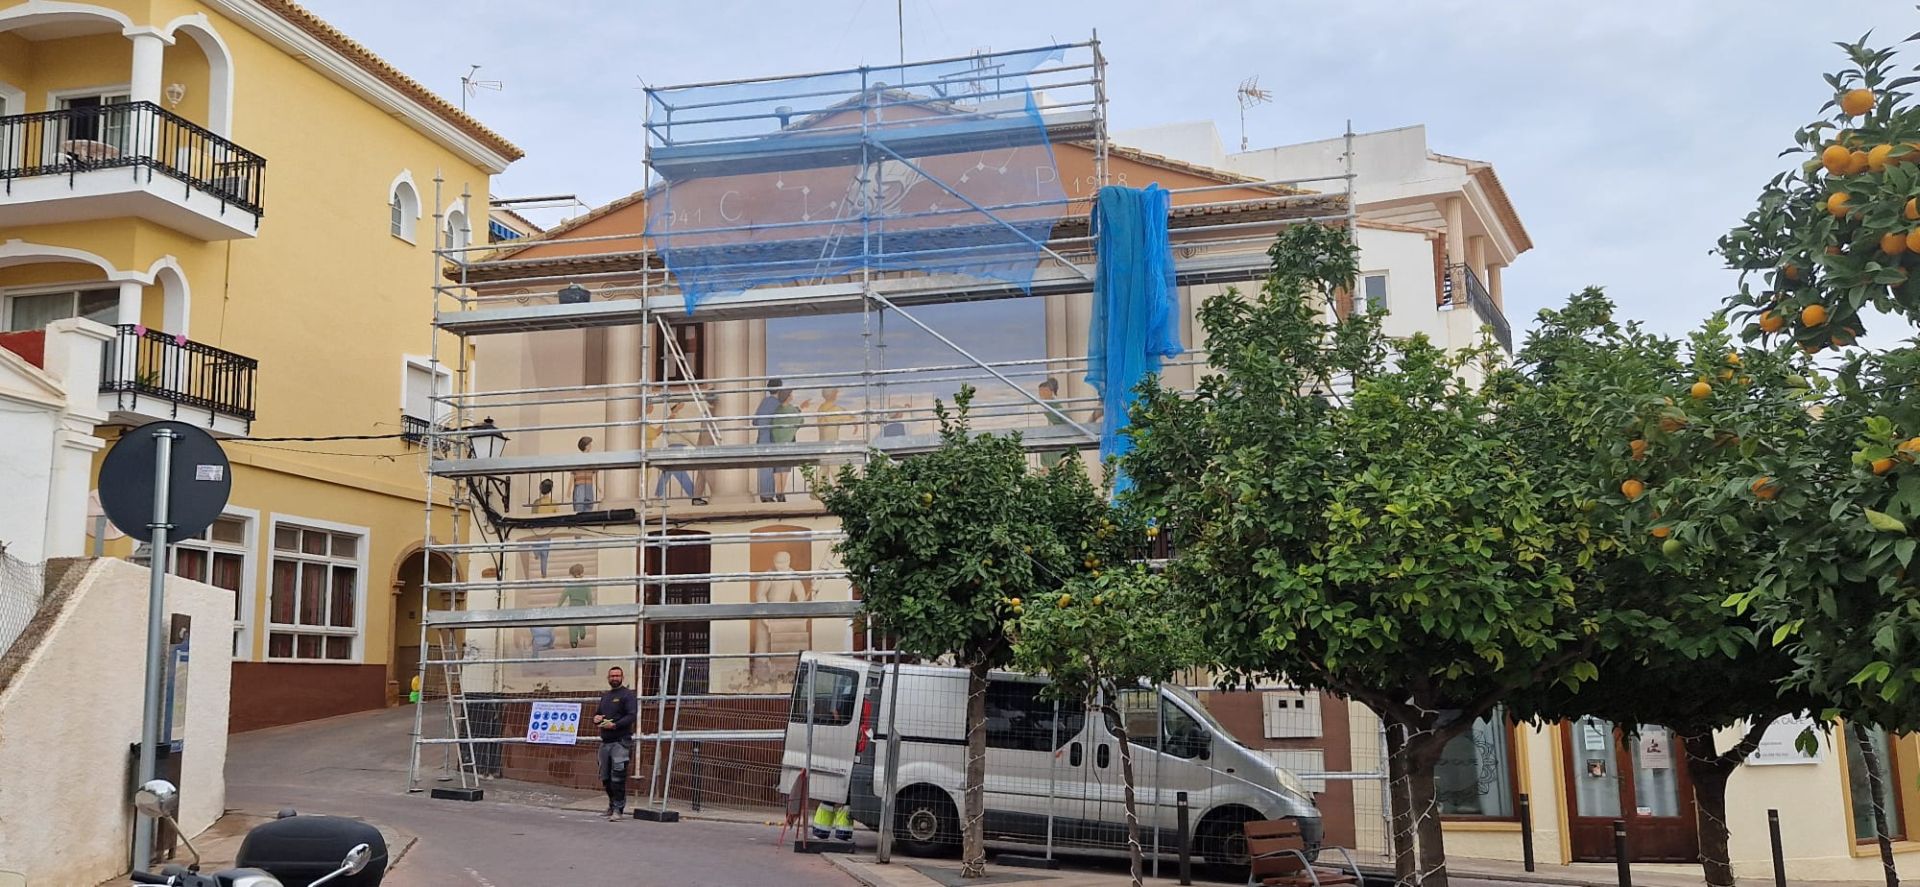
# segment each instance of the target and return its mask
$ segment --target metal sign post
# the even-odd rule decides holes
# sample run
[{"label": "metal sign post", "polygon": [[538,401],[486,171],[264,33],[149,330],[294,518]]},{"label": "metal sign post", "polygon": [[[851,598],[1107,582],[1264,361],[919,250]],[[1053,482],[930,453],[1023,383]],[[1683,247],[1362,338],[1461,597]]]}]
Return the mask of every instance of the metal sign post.
[{"label": "metal sign post", "polygon": [[[231,491],[230,464],[217,442],[202,429],[184,423],[168,421],[147,424],[123,435],[103,460],[100,472],[100,501],[107,518],[126,535],[151,545],[142,724],[136,773],[142,785],[157,776],[167,644],[166,637],[165,579],[169,568],[169,544],[205,531],[223,511]],[[136,819],[132,870],[143,871],[152,863],[153,821],[143,814]]]},{"label": "metal sign post", "polygon": [[[161,429],[153,434],[155,451],[152,517],[147,525],[152,547],[149,588],[142,727],[137,780],[143,785],[157,776],[157,749],[160,730],[162,680],[164,669],[164,590],[167,568],[170,525],[168,521],[172,444],[178,435],[169,429]],[[135,869],[144,870],[152,857],[153,828],[151,818],[139,813],[135,832],[134,863]]]}]

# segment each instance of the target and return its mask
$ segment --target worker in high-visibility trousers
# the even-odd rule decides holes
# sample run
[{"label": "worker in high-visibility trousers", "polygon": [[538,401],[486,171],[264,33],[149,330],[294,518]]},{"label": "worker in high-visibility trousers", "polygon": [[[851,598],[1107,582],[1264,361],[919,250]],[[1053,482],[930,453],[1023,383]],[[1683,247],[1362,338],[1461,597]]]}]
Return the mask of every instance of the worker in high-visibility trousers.
[{"label": "worker in high-visibility trousers", "polygon": [[845,804],[832,804],[824,801],[817,804],[812,823],[812,836],[817,840],[826,840],[830,837],[840,841],[851,841],[853,837],[849,810]]}]

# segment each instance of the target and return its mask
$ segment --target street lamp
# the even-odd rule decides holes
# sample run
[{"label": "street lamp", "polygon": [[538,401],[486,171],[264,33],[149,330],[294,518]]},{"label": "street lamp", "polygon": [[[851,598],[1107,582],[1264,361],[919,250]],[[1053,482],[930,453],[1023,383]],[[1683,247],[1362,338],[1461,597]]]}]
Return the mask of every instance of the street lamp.
[{"label": "street lamp", "polygon": [[509,437],[499,430],[493,418],[487,417],[480,424],[467,427],[470,454],[476,458],[491,459],[502,456]]}]

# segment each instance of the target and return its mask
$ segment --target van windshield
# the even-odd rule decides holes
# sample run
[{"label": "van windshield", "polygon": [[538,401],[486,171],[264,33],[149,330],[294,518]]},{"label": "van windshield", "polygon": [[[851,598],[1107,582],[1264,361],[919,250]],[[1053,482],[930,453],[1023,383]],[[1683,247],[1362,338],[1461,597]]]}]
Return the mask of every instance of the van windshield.
[{"label": "van windshield", "polygon": [[1238,741],[1229,730],[1214,717],[1197,695],[1183,687],[1164,683],[1163,688],[1168,694],[1184,704],[1185,708],[1194,714],[1216,735],[1231,738]]}]

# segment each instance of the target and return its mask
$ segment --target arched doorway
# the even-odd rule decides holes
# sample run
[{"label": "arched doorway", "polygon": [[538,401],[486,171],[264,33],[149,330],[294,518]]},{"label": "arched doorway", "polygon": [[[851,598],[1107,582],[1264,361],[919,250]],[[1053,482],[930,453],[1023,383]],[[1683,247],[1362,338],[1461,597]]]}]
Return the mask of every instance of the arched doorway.
[{"label": "arched doorway", "polygon": [[[422,590],[426,582],[439,583],[452,582],[454,577],[453,563],[446,555],[415,548],[400,559],[395,574],[391,607],[391,644],[388,683],[390,705],[405,698],[412,679],[420,673],[421,649]],[[434,591],[433,609],[454,609],[461,605],[452,591]]]}]

